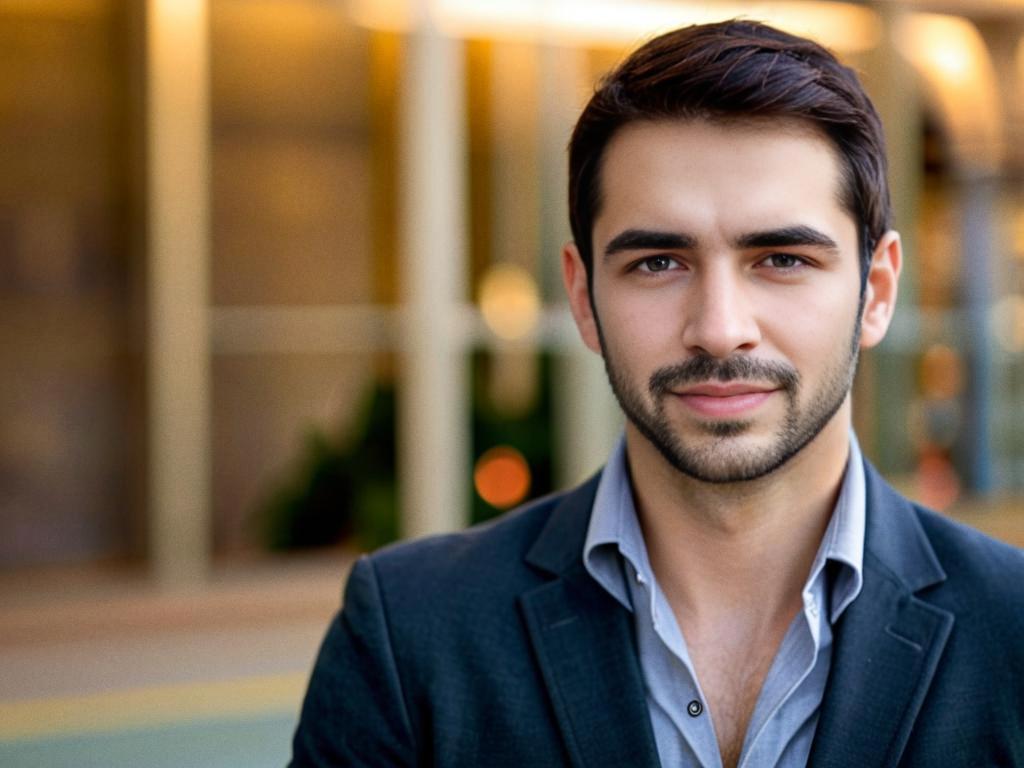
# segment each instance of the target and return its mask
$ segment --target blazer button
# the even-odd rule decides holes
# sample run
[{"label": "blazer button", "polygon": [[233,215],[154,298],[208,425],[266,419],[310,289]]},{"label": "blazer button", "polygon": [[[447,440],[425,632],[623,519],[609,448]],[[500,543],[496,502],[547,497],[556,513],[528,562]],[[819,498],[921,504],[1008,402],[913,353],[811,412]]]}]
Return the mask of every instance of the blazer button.
[{"label": "blazer button", "polygon": [[697,717],[701,715],[703,711],[703,707],[702,703],[698,700],[692,700],[687,706],[687,710],[688,714],[692,717]]}]

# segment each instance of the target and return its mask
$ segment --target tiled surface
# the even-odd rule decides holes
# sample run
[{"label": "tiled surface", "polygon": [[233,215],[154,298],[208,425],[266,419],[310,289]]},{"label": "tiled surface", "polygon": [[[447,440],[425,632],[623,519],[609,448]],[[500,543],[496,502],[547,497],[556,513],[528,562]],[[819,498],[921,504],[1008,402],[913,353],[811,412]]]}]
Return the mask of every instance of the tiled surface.
[{"label": "tiled surface", "polygon": [[290,741],[295,723],[295,714],[288,712],[233,719],[214,719],[173,724],[160,727],[67,735],[0,743],[0,765],[16,768],[193,768],[280,768],[286,764],[290,754]]}]

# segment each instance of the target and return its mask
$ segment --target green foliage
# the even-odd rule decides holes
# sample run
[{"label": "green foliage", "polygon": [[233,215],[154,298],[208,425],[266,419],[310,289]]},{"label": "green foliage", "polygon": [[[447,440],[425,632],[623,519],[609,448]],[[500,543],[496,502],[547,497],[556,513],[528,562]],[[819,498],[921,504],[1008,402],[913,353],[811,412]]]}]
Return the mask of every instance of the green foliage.
[{"label": "green foliage", "polygon": [[395,396],[391,387],[379,386],[372,391],[364,406],[352,439],[347,445],[315,428],[306,434],[301,454],[291,477],[273,493],[258,514],[269,548],[279,550],[328,546],[349,540],[362,549],[374,549],[397,538],[397,507],[394,424],[395,420]]},{"label": "green foliage", "polygon": [[[273,550],[321,547],[347,542],[369,552],[398,538],[398,498],[396,462],[396,393],[390,384],[377,384],[364,401],[348,442],[338,439],[319,429],[310,429],[305,436],[301,453],[289,477],[272,494],[257,514],[268,546]],[[510,446],[522,453],[530,468],[532,482],[530,498],[552,490],[552,460],[551,357],[542,355],[537,402],[522,416],[512,418],[496,409],[485,394],[490,356],[479,351],[472,356],[473,376],[472,418],[473,462],[487,450],[498,445]],[[469,487],[471,522],[480,522],[503,512],[489,505]]]},{"label": "green foliage", "polygon": [[[551,356],[542,354],[540,361],[540,380],[538,384],[538,400],[528,412],[517,418],[510,418],[497,410],[486,395],[485,384],[487,380],[489,359],[486,353],[479,352],[473,356],[473,443],[474,461],[490,448],[501,445],[512,447],[521,453],[529,466],[532,480],[528,498],[536,498],[553,490],[552,458],[553,454],[553,415],[551,405]],[[471,489],[472,497],[472,523],[484,521],[504,512],[489,504]]]},{"label": "green foliage", "polygon": [[360,437],[353,442],[350,455],[355,481],[354,530],[357,547],[368,551],[372,550],[398,539],[397,451],[396,436],[396,395],[393,386],[378,385],[371,395]]},{"label": "green foliage", "polygon": [[354,481],[348,457],[322,431],[311,429],[305,435],[302,453],[293,477],[272,494],[260,515],[265,524],[270,549],[292,549],[328,545],[342,540],[351,533],[353,522],[352,508],[346,501],[353,499]]}]

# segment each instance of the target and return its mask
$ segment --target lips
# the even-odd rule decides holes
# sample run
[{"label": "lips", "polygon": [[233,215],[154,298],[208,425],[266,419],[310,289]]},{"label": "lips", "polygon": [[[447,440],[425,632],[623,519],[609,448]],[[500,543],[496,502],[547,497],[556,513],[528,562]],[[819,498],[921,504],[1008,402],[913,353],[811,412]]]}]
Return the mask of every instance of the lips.
[{"label": "lips", "polygon": [[682,391],[673,393],[685,406],[703,416],[712,418],[721,417],[734,417],[751,412],[770,398],[778,389],[761,385],[739,382],[728,382],[726,383],[706,383],[689,387]]}]

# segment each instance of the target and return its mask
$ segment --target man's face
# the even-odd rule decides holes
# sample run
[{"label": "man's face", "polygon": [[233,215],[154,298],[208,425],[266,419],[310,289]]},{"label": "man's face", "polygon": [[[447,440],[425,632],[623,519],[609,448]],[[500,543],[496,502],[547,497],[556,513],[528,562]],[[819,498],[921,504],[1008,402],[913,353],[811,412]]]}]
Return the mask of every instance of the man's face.
[{"label": "man's face", "polygon": [[856,364],[860,336],[857,226],[840,201],[840,164],[827,139],[801,123],[713,123],[699,120],[633,123],[619,131],[605,150],[601,174],[602,203],[593,228],[592,322],[586,322],[587,308],[578,306],[580,289],[566,270],[573,308],[587,344],[603,355],[611,384],[632,428],[653,444],[674,468],[699,480],[722,483],[756,479],[777,469],[825,429],[847,429],[848,411],[836,416],[847,400]]}]

